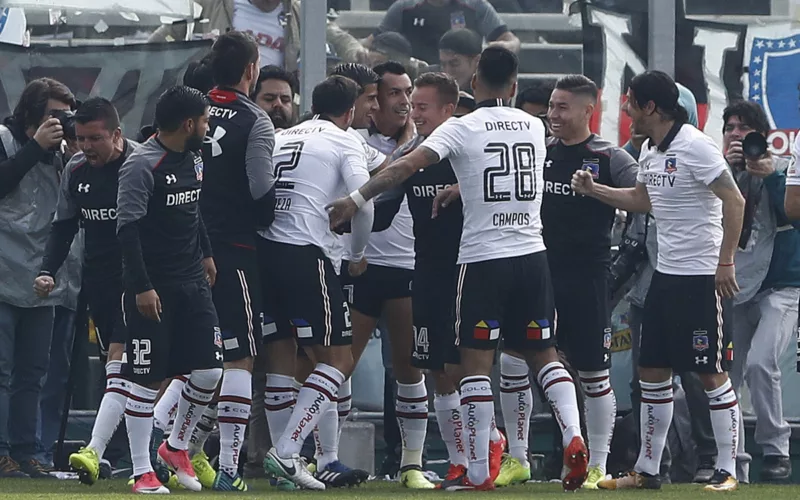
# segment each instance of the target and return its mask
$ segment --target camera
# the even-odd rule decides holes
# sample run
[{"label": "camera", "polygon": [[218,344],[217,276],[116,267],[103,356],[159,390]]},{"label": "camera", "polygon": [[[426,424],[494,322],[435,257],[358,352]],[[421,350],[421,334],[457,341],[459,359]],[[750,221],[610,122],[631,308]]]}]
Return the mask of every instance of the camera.
[{"label": "camera", "polygon": [[617,251],[608,267],[608,284],[611,297],[615,296],[637,271],[640,264],[648,258],[646,248],[645,242],[626,236],[625,236],[621,242]]},{"label": "camera", "polygon": [[761,134],[757,132],[749,132],[742,141],[742,149],[746,158],[757,159],[762,157],[767,153],[768,145],[765,137]]},{"label": "camera", "polygon": [[75,121],[74,117],[75,115],[74,111],[68,110],[51,110],[50,116],[59,120],[62,128],[65,140],[76,140]]}]

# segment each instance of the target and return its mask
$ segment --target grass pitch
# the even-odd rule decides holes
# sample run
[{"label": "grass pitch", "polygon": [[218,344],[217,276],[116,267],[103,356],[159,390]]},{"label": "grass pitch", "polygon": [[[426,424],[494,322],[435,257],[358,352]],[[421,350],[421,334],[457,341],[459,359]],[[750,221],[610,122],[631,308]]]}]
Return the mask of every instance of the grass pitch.
[{"label": "grass pitch", "polygon": [[[266,480],[252,480],[248,482],[250,489],[246,494],[205,492],[195,493],[177,490],[172,493],[172,497],[207,499],[225,497],[251,500],[290,500],[300,498],[364,500],[403,499],[416,500],[458,496],[465,496],[471,499],[511,499],[540,500],[574,498],[601,500],[645,498],[664,500],[676,500],[706,498],[734,498],[753,500],[795,500],[800,498],[800,485],[775,486],[759,485],[741,486],[737,492],[715,493],[705,492],[698,485],[667,485],[659,492],[633,490],[616,492],[589,491],[583,490],[573,493],[564,493],[559,484],[529,484],[500,489],[493,492],[475,492],[453,493],[437,491],[417,491],[404,489],[398,483],[380,482],[370,482],[357,488],[328,490],[323,492],[300,491],[294,492],[281,492],[270,486]],[[17,499],[70,500],[111,498],[116,499],[141,498],[141,495],[133,495],[124,480],[101,481],[91,487],[82,486],[77,480],[28,480],[10,479],[0,481],[0,499]]]}]

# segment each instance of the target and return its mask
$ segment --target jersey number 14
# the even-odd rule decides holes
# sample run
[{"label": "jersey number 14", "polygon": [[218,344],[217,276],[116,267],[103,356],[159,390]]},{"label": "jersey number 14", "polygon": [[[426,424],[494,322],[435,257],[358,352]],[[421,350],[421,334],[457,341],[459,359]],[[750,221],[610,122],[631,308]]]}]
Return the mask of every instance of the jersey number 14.
[{"label": "jersey number 14", "polygon": [[532,143],[515,143],[511,146],[506,143],[488,143],[483,152],[489,155],[496,155],[499,160],[499,164],[485,168],[483,176],[484,196],[484,202],[501,202],[510,201],[512,196],[511,191],[499,189],[496,185],[498,181],[510,175],[514,175],[514,195],[517,201],[530,201],[535,199],[537,183],[535,173],[535,149]]}]

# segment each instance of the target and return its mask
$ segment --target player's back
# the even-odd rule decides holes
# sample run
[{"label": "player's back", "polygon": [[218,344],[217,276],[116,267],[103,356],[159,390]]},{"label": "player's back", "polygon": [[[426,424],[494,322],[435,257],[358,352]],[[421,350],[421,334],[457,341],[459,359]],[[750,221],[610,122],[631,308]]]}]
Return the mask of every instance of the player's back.
[{"label": "player's back", "polygon": [[459,118],[452,118],[433,132],[423,145],[437,152],[440,158],[449,158],[459,183],[464,215],[464,222],[458,263],[468,263],[529,254],[545,249],[541,234],[540,210],[543,185],[543,169],[546,153],[544,125],[541,120],[517,109],[502,106],[500,101],[484,103],[474,112]]},{"label": "player's back", "polygon": [[[277,133],[273,157],[276,180],[275,218],[271,226],[260,233],[268,240],[297,245],[314,245],[320,247],[328,256],[336,244],[336,236],[329,230],[329,218],[324,206],[346,193],[344,179],[348,168],[364,168],[364,150],[358,140],[326,119],[312,119]],[[361,162],[355,161],[355,157],[361,158]]]},{"label": "player's back", "polygon": [[[230,240],[240,243],[250,243],[254,234],[258,218],[256,214],[257,207],[251,196],[248,178],[247,157],[261,153],[259,144],[271,139],[273,129],[269,116],[245,95],[232,89],[217,88],[208,93],[211,102],[209,132],[204,141],[203,154],[205,165],[203,190],[200,204],[204,221],[210,238]],[[259,175],[260,171],[252,174]]]}]

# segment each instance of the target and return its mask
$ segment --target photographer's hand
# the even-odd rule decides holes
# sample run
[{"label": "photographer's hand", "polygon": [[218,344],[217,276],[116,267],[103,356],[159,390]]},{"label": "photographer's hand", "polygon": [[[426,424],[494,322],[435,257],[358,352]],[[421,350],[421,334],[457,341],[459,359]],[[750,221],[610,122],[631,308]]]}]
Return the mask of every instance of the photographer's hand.
[{"label": "photographer's hand", "polygon": [[743,150],[741,141],[732,141],[727,152],[725,154],[725,158],[729,165],[734,166],[739,166],[739,167],[745,163],[745,158]]},{"label": "photographer's hand", "polygon": [[44,150],[49,150],[61,144],[63,137],[63,131],[59,118],[49,118],[40,125],[33,138]]},{"label": "photographer's hand", "polygon": [[758,159],[746,158],[746,169],[749,174],[755,177],[764,178],[772,175],[775,171],[773,160],[771,153],[768,150],[765,155]]}]

